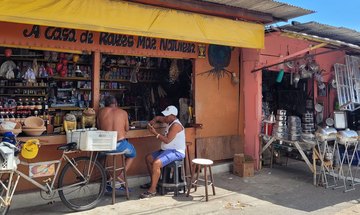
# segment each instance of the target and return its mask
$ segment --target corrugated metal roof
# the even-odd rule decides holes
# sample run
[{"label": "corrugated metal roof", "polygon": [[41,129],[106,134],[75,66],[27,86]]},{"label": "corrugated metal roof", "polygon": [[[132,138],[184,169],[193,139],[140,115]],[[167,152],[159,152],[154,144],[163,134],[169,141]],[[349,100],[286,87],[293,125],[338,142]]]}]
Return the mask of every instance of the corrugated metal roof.
[{"label": "corrugated metal roof", "polygon": [[328,39],[336,40],[360,46],[360,32],[347,28],[341,27],[336,27],[318,23],[316,22],[309,22],[305,23],[293,22],[293,24],[289,25],[285,25],[278,28],[283,29],[285,29],[284,30],[307,34],[325,38],[330,38]]},{"label": "corrugated metal roof", "polygon": [[286,21],[293,18],[314,13],[315,11],[310,10],[302,8],[285,3],[275,1],[271,0],[199,0],[201,1],[215,3],[219,4],[247,9],[252,11],[270,14],[274,17],[275,21]]}]

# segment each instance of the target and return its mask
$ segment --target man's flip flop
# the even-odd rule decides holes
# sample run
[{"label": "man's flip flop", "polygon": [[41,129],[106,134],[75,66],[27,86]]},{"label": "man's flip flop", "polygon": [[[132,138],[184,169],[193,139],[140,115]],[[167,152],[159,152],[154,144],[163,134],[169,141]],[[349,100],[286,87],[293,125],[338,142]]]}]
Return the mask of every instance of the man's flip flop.
[{"label": "man's flip flop", "polygon": [[141,200],[142,199],[147,198],[150,198],[156,196],[156,192],[152,193],[148,191],[145,192],[140,195]]}]

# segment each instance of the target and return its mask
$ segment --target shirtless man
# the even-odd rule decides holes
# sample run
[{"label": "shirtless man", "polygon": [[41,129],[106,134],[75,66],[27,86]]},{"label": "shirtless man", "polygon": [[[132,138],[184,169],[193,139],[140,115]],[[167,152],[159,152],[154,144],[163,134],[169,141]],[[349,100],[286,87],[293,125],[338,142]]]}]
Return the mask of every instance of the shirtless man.
[{"label": "shirtless man", "polygon": [[[126,134],[129,129],[128,115],[127,112],[118,107],[117,101],[115,97],[111,95],[105,98],[105,107],[100,109],[99,111],[97,125],[100,130],[109,131],[117,131],[117,144],[115,152],[125,152],[126,162],[125,171],[129,171],[128,170],[133,162],[133,161],[136,156],[136,151],[133,145],[125,138]],[[123,180],[123,176],[119,174],[118,180],[121,181]]]}]

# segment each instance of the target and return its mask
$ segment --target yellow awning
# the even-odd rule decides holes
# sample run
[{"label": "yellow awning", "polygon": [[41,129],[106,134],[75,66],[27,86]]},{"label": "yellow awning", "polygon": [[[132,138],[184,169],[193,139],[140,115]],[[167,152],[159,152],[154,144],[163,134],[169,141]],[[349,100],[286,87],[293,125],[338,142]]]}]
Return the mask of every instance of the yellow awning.
[{"label": "yellow awning", "polygon": [[251,48],[264,48],[264,29],[263,25],[233,20],[211,16],[144,5],[117,0],[0,0],[0,21],[61,27],[114,33],[154,37],[223,45]]}]

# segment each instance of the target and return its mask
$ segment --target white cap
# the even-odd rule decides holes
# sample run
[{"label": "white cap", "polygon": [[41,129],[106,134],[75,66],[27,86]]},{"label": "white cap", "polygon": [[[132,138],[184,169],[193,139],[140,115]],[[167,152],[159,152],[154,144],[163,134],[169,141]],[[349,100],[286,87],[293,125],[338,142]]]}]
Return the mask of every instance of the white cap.
[{"label": "white cap", "polygon": [[162,110],[162,114],[165,116],[173,115],[176,116],[178,115],[178,111],[176,107],[174,106],[168,106],[163,112]]}]

